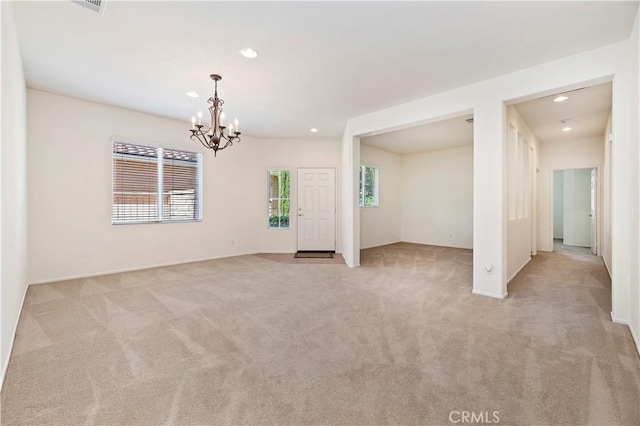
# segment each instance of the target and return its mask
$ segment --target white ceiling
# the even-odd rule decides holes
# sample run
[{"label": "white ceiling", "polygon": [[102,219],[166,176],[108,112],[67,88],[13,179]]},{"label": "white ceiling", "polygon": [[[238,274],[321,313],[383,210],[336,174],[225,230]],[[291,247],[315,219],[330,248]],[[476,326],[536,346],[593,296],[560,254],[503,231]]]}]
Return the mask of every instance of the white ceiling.
[{"label": "white ceiling", "polygon": [[444,120],[424,125],[404,129],[368,137],[364,137],[360,139],[362,144],[374,147],[399,154],[411,154],[420,152],[451,148],[469,145],[473,145],[473,124],[466,121],[474,116],[470,114],[463,116]]},{"label": "white ceiling", "polygon": [[[539,141],[544,143],[590,137],[603,136],[608,118],[611,112],[612,102],[612,87],[611,82],[568,92],[563,94],[569,98],[561,103],[552,101],[560,94],[545,97],[517,104],[515,106],[523,119]],[[571,127],[572,131],[566,132],[561,130],[565,126]],[[566,124],[562,124],[562,120],[566,120]]]},{"label": "white ceiling", "polygon": [[[612,87],[611,82],[547,96],[520,103],[514,105],[529,128],[540,142],[545,143],[582,138],[603,136],[612,106]],[[408,154],[464,146],[473,144],[473,124],[466,122],[473,114],[444,120],[423,125],[361,138],[362,144],[400,154]],[[561,94],[568,96],[567,100],[558,103],[552,100]],[[561,131],[566,125],[573,128],[568,132]]]},{"label": "white ceiling", "polygon": [[[628,38],[639,3],[631,2],[390,2],[124,2],[109,0],[103,17],[70,1],[13,2],[27,83],[30,87],[155,114],[187,121],[199,110],[206,111],[206,100],[212,93],[211,72],[223,75],[218,92],[224,100],[228,118],[239,117],[242,132],[258,137],[281,138],[339,138],[347,119]],[[248,45],[260,51],[260,57],[251,61],[240,56],[237,51]],[[201,93],[200,99],[190,99],[184,94],[191,89]],[[308,133],[311,126],[321,129],[317,134]]]}]

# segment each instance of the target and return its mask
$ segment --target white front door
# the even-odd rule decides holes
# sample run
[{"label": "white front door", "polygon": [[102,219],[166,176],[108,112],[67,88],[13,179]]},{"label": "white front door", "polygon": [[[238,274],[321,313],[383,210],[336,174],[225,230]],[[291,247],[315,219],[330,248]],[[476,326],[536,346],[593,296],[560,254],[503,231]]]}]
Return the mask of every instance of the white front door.
[{"label": "white front door", "polygon": [[300,168],[298,172],[298,251],[334,251],[336,246],[335,229],[335,168]]},{"label": "white front door", "polygon": [[597,171],[595,168],[591,170],[591,177],[590,181],[591,187],[590,214],[590,242],[591,250],[593,254],[597,254],[597,226],[596,217],[597,205],[596,201],[597,187]]}]

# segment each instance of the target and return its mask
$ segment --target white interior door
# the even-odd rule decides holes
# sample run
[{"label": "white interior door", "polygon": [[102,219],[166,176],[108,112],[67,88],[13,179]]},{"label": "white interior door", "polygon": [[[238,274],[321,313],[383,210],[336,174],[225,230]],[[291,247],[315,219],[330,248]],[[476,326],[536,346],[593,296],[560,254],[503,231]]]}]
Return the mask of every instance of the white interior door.
[{"label": "white interior door", "polygon": [[596,217],[597,205],[596,201],[597,185],[597,169],[591,169],[591,178],[590,183],[591,187],[590,214],[590,242],[591,250],[593,254],[597,254],[597,222]]},{"label": "white interior door", "polygon": [[299,168],[298,173],[298,251],[334,251],[336,246],[335,229],[335,169],[329,168]]}]

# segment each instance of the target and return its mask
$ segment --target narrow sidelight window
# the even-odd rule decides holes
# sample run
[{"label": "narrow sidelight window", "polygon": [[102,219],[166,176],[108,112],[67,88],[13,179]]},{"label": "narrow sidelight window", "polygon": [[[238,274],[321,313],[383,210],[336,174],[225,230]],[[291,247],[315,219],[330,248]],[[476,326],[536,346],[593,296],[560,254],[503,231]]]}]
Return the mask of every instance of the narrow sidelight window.
[{"label": "narrow sidelight window", "polygon": [[290,171],[286,170],[270,170],[268,174],[268,220],[269,228],[282,229],[290,228]]},{"label": "narrow sidelight window", "polygon": [[378,168],[373,166],[360,165],[360,178],[359,205],[362,207],[378,207]]}]

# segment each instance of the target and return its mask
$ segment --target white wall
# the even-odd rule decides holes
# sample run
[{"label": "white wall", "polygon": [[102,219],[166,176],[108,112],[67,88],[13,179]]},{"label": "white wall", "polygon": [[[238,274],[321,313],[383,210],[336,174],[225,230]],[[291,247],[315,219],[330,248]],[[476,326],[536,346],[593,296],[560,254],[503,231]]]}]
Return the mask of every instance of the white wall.
[{"label": "white wall", "polygon": [[[604,146],[602,137],[593,137],[591,138],[579,139],[564,141],[557,141],[540,144],[538,183],[538,225],[539,250],[546,251],[553,251],[553,174],[554,170],[593,168],[598,168],[598,177],[602,174],[604,163]],[[600,240],[602,217],[602,203],[599,203],[599,208],[597,216],[598,224],[597,240]],[[602,199],[602,179],[598,178],[598,197]]]},{"label": "white wall", "polygon": [[564,225],[563,221],[564,217],[564,171],[558,170],[553,172],[553,239],[563,239]]},{"label": "white wall", "polygon": [[611,273],[612,257],[611,212],[611,143],[609,139],[612,130],[611,123],[611,116],[610,114],[603,137],[604,154],[603,163],[603,170],[601,174],[602,202],[602,211],[601,254],[606,267],[611,277]]},{"label": "white wall", "polygon": [[632,177],[637,166],[635,152],[637,152],[638,138],[634,136],[637,127],[639,111],[637,103],[633,103],[633,97],[637,95],[638,80],[639,76],[636,65],[638,36],[637,23],[637,13],[633,32],[634,36],[630,38],[621,57],[616,62],[616,69],[613,84],[612,131],[614,142],[611,153],[612,193],[611,223],[612,227],[612,318],[614,322],[629,324],[631,313],[631,293],[640,283],[634,276],[634,266],[638,264],[638,257],[634,257],[638,243],[638,235],[632,231],[637,225],[638,188]]},{"label": "white wall", "polygon": [[630,74],[633,78],[630,92],[631,102],[629,122],[631,135],[632,147],[630,158],[632,174],[632,184],[631,193],[633,197],[631,201],[631,231],[630,266],[630,282],[635,284],[630,287],[630,328],[638,350],[640,353],[640,76],[640,9],[637,14],[630,40],[629,52],[630,64]]},{"label": "white wall", "polygon": [[379,186],[380,206],[376,208],[360,208],[360,247],[367,248],[402,241],[451,247],[472,248],[473,240],[473,147],[469,146],[404,155],[399,155],[361,144],[361,163],[379,166]]},{"label": "white wall", "polygon": [[[28,281],[33,283],[219,257],[259,251],[261,225],[264,221],[266,184],[265,169],[259,159],[258,141],[248,137],[232,147],[219,153],[217,158],[188,137],[188,123],[29,89],[27,94],[28,124],[28,189],[29,213],[28,244],[29,262]],[[139,142],[149,142],[160,146],[204,153],[203,192],[203,222],[163,224],[111,225],[111,139],[113,135],[124,136]]]},{"label": "white wall", "polygon": [[[474,232],[473,293],[501,298],[506,296],[507,270],[507,222],[505,218],[506,195],[505,174],[504,135],[506,128],[505,102],[516,102],[579,88],[587,84],[598,84],[613,79],[613,107],[612,128],[617,141],[612,150],[612,186],[619,195],[612,199],[612,239],[615,249],[612,260],[614,273],[612,288],[613,316],[618,321],[629,321],[629,288],[639,284],[631,281],[629,252],[638,236],[628,233],[632,225],[631,205],[637,206],[637,194],[633,194],[630,179],[632,165],[628,155],[632,152],[632,144],[630,123],[636,123],[638,111],[632,104],[630,94],[639,75],[631,73],[630,58],[637,58],[637,51],[629,55],[630,40],[620,42],[528,68],[477,83],[350,119],[343,134],[343,172],[346,178],[343,182],[343,253],[348,266],[359,266],[359,241],[360,222],[355,174],[359,163],[359,136],[394,130],[454,116],[473,109],[474,117]],[[619,264],[624,271],[615,272]],[[538,206],[538,211],[543,211],[545,206]]]},{"label": "white wall", "polygon": [[400,155],[365,145],[361,145],[361,163],[378,167],[379,172],[378,183],[379,207],[360,207],[360,215],[361,219],[360,228],[360,245],[363,249],[397,242],[401,240],[401,227],[403,206],[402,201],[402,194],[403,182],[401,178],[401,159]]},{"label": "white wall", "polygon": [[563,244],[574,246],[591,247],[590,237],[591,227],[590,213],[591,203],[591,169],[574,169],[564,171],[563,209]]},{"label": "white wall", "polygon": [[[258,183],[263,190],[260,197],[262,204],[259,221],[259,251],[269,253],[293,253],[297,251],[297,218],[296,214],[297,200],[297,167],[324,167],[336,169],[336,187],[337,212],[341,209],[340,179],[341,145],[339,140],[259,140],[256,144],[255,149],[259,149],[260,173],[260,179]],[[291,227],[287,229],[272,229],[268,228],[267,213],[268,198],[267,185],[267,176],[268,170],[291,170]],[[336,216],[336,220],[338,232],[336,236],[338,244],[340,240],[340,216]],[[339,243],[336,251],[340,252]]]},{"label": "white wall", "polygon": [[451,247],[472,248],[473,244],[473,146],[466,146],[451,149],[431,151],[402,156],[402,230],[401,237],[402,241]]},{"label": "white wall", "polygon": [[[268,194],[267,175],[269,169],[286,169],[292,172],[292,206],[296,205],[296,186],[297,167],[332,167],[338,169],[341,147],[338,140],[260,140],[246,136],[232,147],[220,152],[217,158],[199,144],[189,140],[188,123],[29,89],[28,94],[29,146],[29,282],[34,283],[220,257],[259,252],[295,252],[297,244],[297,221],[293,218],[291,228],[286,230],[269,229],[267,219]],[[113,135],[129,138],[133,141],[203,153],[203,221],[190,223],[119,225],[111,225],[111,139]],[[337,169],[337,183],[341,179]]]},{"label": "white wall", "polygon": [[[536,198],[532,196],[535,189],[535,172],[538,162],[537,153],[539,144],[536,138],[513,105],[507,107],[507,119],[510,129],[507,133],[506,144],[511,144],[513,150],[513,144],[517,144],[517,150],[511,151],[517,154],[514,158],[507,158],[506,170],[514,171],[507,181],[508,203],[506,209],[510,212],[507,216],[507,273],[508,281],[512,280],[523,267],[530,261],[532,252],[535,252],[537,244],[533,241],[535,234],[536,213],[535,202]],[[529,157],[529,160],[522,163],[518,160],[520,156]],[[526,169],[524,173],[517,170]],[[510,151],[507,147],[507,157]],[[523,147],[525,140],[527,145]]]},{"label": "white wall", "polygon": [[11,3],[2,1],[0,6],[1,24],[1,100],[2,104],[0,162],[0,320],[0,387],[4,379],[15,331],[27,285],[26,269],[27,265],[27,249],[26,142],[26,91],[21,59]]}]

